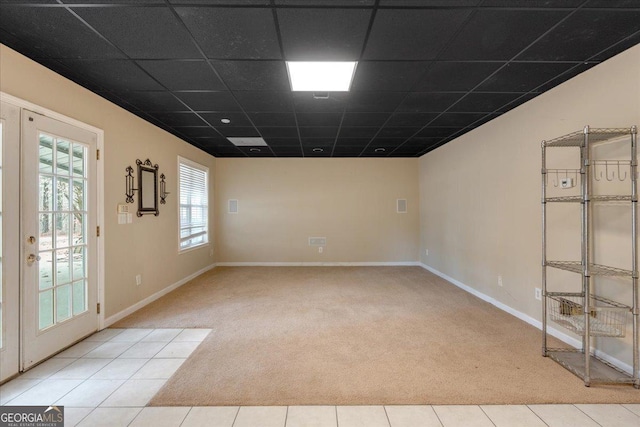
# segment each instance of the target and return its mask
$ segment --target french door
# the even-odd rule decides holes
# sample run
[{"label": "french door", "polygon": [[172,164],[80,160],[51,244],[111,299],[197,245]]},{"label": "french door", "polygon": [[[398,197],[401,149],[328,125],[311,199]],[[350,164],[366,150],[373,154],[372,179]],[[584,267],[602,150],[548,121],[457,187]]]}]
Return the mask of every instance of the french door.
[{"label": "french door", "polygon": [[22,369],[26,369],[98,329],[97,294],[97,168],[96,160],[97,134],[23,109],[22,120],[22,225],[20,238],[22,257]]},{"label": "french door", "polygon": [[17,374],[19,370],[19,252],[19,193],[20,137],[20,108],[1,101],[0,109],[0,249],[0,382]]}]

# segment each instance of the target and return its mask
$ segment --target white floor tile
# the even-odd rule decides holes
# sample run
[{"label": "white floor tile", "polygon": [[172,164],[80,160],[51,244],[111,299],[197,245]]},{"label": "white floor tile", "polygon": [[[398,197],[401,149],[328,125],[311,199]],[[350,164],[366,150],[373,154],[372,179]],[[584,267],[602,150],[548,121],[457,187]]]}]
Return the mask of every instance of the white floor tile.
[{"label": "white floor tile", "polygon": [[138,342],[131,347],[119,356],[119,358],[141,358],[148,359],[153,357],[168,344],[164,342]]},{"label": "white floor tile", "polygon": [[239,409],[239,407],[193,407],[181,425],[181,427],[200,427],[204,426],[211,427],[232,427]]},{"label": "white floor tile", "polygon": [[338,406],[337,409],[338,425],[341,427],[389,427],[389,423],[383,406]]},{"label": "white floor tile", "polygon": [[433,408],[444,427],[457,427],[461,426],[470,427],[493,427],[493,424],[490,420],[480,408],[479,406],[469,405],[449,405],[435,406],[434,404]]},{"label": "white floor tile", "polygon": [[24,379],[21,377],[10,381],[1,386],[0,387],[0,405],[4,405],[11,400],[30,389],[37,384],[43,380],[39,379]]},{"label": "white floor tile", "polygon": [[102,344],[98,341],[88,341],[84,340],[72,346],[66,350],[62,352],[57,354],[54,358],[78,358],[83,356]]},{"label": "white floor tile", "polygon": [[42,379],[47,378],[76,361],[78,359],[72,358],[52,358],[32,368],[20,375],[20,378],[40,378]]},{"label": "white floor tile", "polygon": [[254,427],[258,426],[263,427],[284,427],[287,413],[287,406],[263,406],[259,407],[253,406],[242,406],[239,410],[233,427]]},{"label": "white floor tile", "polygon": [[385,408],[391,427],[440,427],[442,426],[435,412],[431,406],[421,405],[410,405],[404,406],[400,405],[396,406],[385,406]]},{"label": "white floor tile", "polygon": [[126,329],[113,329],[105,329],[90,336],[85,339],[85,341],[95,341],[104,342],[108,341],[125,330]]},{"label": "white floor tile", "polygon": [[598,427],[598,424],[573,405],[557,405],[528,405],[530,409],[534,412],[550,427]]},{"label": "white floor tile", "polygon": [[172,341],[175,337],[183,331],[183,329],[156,329],[142,339],[141,342],[168,342]]},{"label": "white floor tile", "polygon": [[64,427],[74,427],[78,425],[94,408],[70,408],[64,408]]},{"label": "white floor tile", "polygon": [[545,423],[530,409],[525,405],[482,405],[481,408],[490,419],[496,427],[545,427]]},{"label": "white floor tile", "polygon": [[109,340],[112,342],[137,342],[144,338],[151,333],[154,329],[126,329]]},{"label": "white floor tile", "polygon": [[9,405],[51,405],[83,382],[80,380],[71,380],[63,379],[57,380],[51,379],[47,379],[40,382],[14,399],[8,402]]},{"label": "white floor tile", "polygon": [[173,339],[174,342],[183,341],[199,341],[199,342],[203,341],[206,337],[211,331],[211,329],[185,329]]},{"label": "white floor tile", "polygon": [[335,406],[289,406],[287,416],[286,427],[337,427],[337,423],[336,410]]},{"label": "white floor tile", "polygon": [[640,416],[640,404],[623,404],[623,405],[625,408],[639,416]]},{"label": "white floor tile", "polygon": [[132,379],[169,379],[178,369],[184,363],[185,359],[151,359],[139,370],[132,376]]},{"label": "white floor tile", "polygon": [[103,379],[93,380],[90,379],[84,382],[71,391],[56,402],[59,405],[73,407],[96,407],[124,383],[124,380],[101,380]]},{"label": "white floor tile", "polygon": [[133,380],[129,379],[100,405],[102,407],[141,407],[146,406],[151,399],[160,389],[166,382],[166,380]]},{"label": "white floor tile", "polygon": [[169,343],[160,351],[153,357],[157,358],[188,358],[195,349],[199,346],[200,342],[189,342],[185,341],[183,342],[173,342]]},{"label": "white floor tile", "polygon": [[90,352],[83,357],[86,358],[115,358],[119,356],[132,346],[135,343],[131,342],[113,342],[109,341],[109,342],[104,343]]},{"label": "white floor tile", "polygon": [[106,366],[112,360],[108,359],[77,359],[77,360],[50,376],[51,379],[87,379]]},{"label": "white floor tile", "polygon": [[610,404],[599,404],[595,405],[587,404],[576,404],[575,406],[603,427],[636,427],[640,426],[640,417],[620,405]]},{"label": "white floor tile", "polygon": [[141,412],[142,408],[138,407],[139,408],[97,408],[90,413],[79,425],[79,427],[127,427],[137,415]]},{"label": "white floor tile", "polygon": [[143,366],[149,359],[115,359],[92,376],[91,379],[128,379]]},{"label": "white floor tile", "polygon": [[140,412],[130,425],[132,427],[147,427],[151,426],[156,427],[179,427],[189,411],[191,407],[146,407]]}]

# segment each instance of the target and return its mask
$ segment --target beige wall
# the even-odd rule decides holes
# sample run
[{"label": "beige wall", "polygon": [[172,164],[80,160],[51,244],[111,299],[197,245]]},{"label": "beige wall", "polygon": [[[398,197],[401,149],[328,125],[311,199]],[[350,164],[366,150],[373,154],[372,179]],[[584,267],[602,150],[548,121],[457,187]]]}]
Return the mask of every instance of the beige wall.
[{"label": "beige wall", "polygon": [[[539,301],[534,300],[534,287],[540,287],[541,233],[541,157],[540,142],[582,129],[585,124],[594,127],[627,127],[640,124],[640,46],[636,46],[481,127],[420,158],[420,188],[421,210],[420,228],[422,261],[437,270],[535,319],[541,319]],[[607,209],[608,219],[599,224],[604,226],[598,243],[599,253],[606,262],[629,265],[629,248],[630,218],[619,208]],[[548,232],[560,250],[556,253],[566,256],[574,248],[575,257],[579,260],[579,207],[549,207],[556,210]],[[599,343],[608,353],[630,364],[630,333],[623,345]],[[630,297],[630,281],[611,283],[610,291],[621,297]],[[498,287],[498,275],[503,276],[503,287]]]},{"label": "beige wall", "polygon": [[[413,262],[418,261],[418,159],[301,159],[237,159],[221,158],[216,161],[216,246],[218,262]],[[308,237],[327,237],[327,245],[322,253],[308,245]],[[396,214],[396,198],[408,200],[408,214]],[[228,199],[239,199],[239,210],[238,214],[228,214],[227,207]]]},{"label": "beige wall", "polygon": [[[104,307],[107,318],[178,281],[212,264],[209,246],[179,255],[178,250],[177,207],[177,156],[180,155],[210,167],[211,186],[212,190],[215,158],[188,144],[8,48],[0,44],[0,90],[6,93],[104,130],[105,209],[104,232],[106,258],[105,263],[105,297]],[[125,169],[129,164],[134,166],[137,158],[144,159],[149,158],[160,166],[160,173],[166,174],[168,196],[166,205],[160,205],[160,215],[156,217],[147,215],[141,218],[134,217],[132,225],[117,225],[116,204],[125,202]],[[142,286],[136,286],[135,274],[142,274]],[[213,203],[213,191],[209,198]]]}]

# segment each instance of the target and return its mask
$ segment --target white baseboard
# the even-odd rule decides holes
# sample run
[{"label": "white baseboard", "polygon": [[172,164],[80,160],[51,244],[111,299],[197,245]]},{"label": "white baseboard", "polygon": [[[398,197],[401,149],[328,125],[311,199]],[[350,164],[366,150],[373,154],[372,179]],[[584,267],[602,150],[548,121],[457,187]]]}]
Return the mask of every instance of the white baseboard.
[{"label": "white baseboard", "polygon": [[415,261],[411,261],[407,262],[220,262],[215,265],[222,267],[255,266],[279,267],[306,266],[420,266],[421,264]]},{"label": "white baseboard", "polygon": [[136,311],[183,285],[198,276],[216,267],[216,264],[212,264],[190,275],[167,287],[155,293],[133,305],[105,319],[104,324],[105,328],[113,324]]},{"label": "white baseboard", "polygon": [[[418,263],[421,267],[446,280],[454,285],[479,298],[489,303],[523,321],[535,327],[540,330],[542,329],[542,322],[507,305],[443,273],[423,263]],[[608,362],[631,375],[634,372],[632,366],[621,361],[608,354],[592,348],[597,356]],[[550,335],[566,343],[575,348],[580,348],[582,344],[580,340],[561,331],[552,327],[547,328]]]}]

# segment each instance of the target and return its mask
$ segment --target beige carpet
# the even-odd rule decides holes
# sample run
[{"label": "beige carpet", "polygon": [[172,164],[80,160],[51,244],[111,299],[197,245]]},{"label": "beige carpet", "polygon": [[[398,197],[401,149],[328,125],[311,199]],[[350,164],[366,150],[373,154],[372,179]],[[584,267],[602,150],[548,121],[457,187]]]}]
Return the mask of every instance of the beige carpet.
[{"label": "beige carpet", "polygon": [[580,380],[551,360],[541,356],[540,331],[478,299],[419,267],[237,267],[212,270],[119,322],[115,327],[159,328],[192,327],[214,328],[208,337],[152,400],[151,405],[246,405],[453,404],[586,403],[619,403],[640,402],[640,392],[629,386],[594,386],[587,389]]}]

